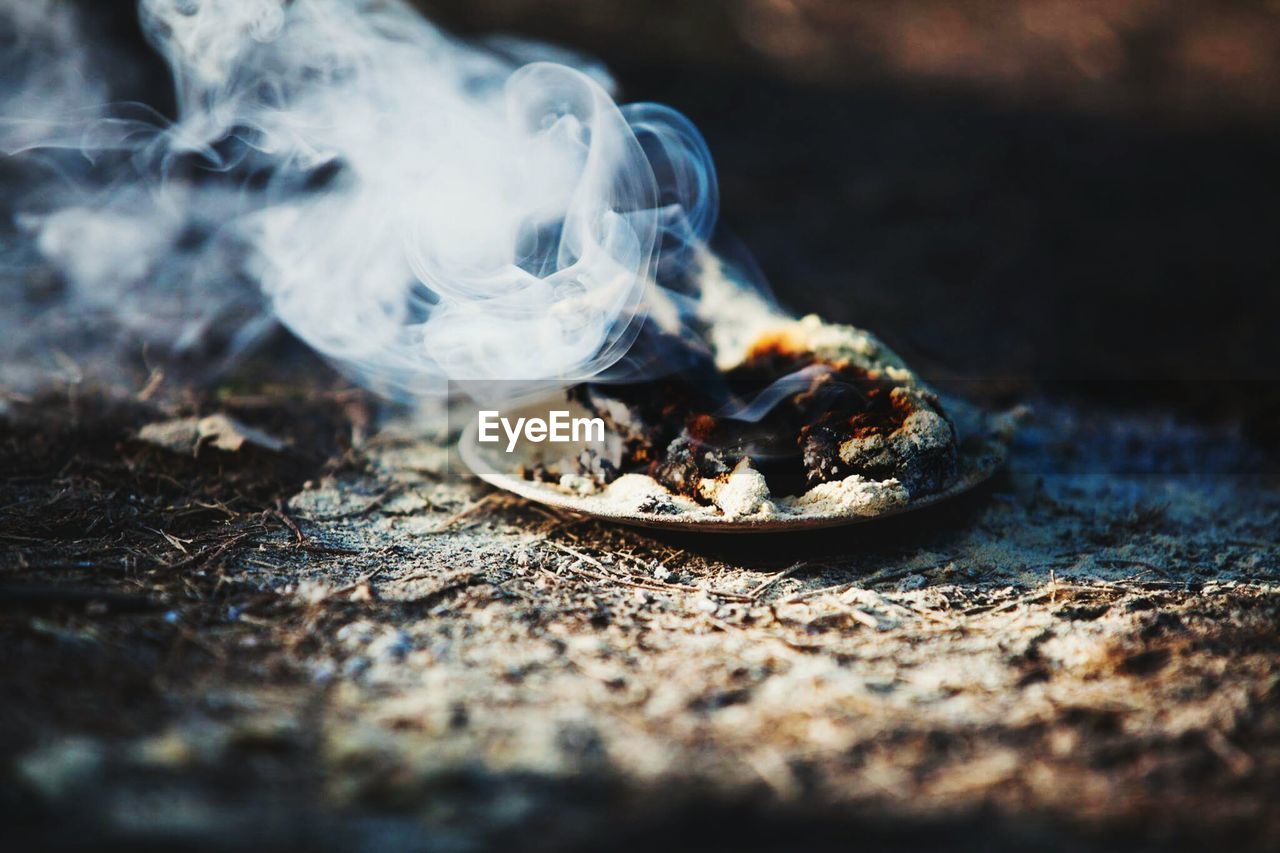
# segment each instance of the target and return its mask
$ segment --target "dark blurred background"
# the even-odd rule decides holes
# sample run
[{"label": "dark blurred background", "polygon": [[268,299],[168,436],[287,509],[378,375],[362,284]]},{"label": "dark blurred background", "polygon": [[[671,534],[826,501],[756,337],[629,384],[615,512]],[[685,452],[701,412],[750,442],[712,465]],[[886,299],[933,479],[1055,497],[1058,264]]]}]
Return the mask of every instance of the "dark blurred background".
[{"label": "dark blurred background", "polygon": [[974,378],[1022,387],[1030,379],[1112,399],[1154,399],[1202,410],[1223,406],[1274,422],[1280,364],[1280,229],[1275,193],[1280,187],[1280,3],[1166,0],[951,0],[726,0],[698,3],[645,0],[445,0],[419,3],[434,20],[464,34],[501,30],[558,41],[598,56],[615,72],[626,100],[658,100],[682,109],[703,130],[718,164],[723,187],[722,220],[749,246],[780,299],[790,308],[872,328],[936,378]]},{"label": "dark blurred background", "polygon": [[950,2],[939,0],[439,0],[418,3],[434,21],[464,36],[501,32],[552,40],[599,58],[616,74],[623,100],[658,100],[682,110],[702,129],[719,165],[723,222],[749,247],[780,300],[788,307],[867,327],[881,335],[935,380],[980,380],[984,389],[1013,396],[1046,386],[1116,402],[1166,405],[1208,416],[1242,413],[1259,435],[1279,436],[1280,220],[1272,194],[1280,184],[1280,3],[1269,0],[1033,0]]}]

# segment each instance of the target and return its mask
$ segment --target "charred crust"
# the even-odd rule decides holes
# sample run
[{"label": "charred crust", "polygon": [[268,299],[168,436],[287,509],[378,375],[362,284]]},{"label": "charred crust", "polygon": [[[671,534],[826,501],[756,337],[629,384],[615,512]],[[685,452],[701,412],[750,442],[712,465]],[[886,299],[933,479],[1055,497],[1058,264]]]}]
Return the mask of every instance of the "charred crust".
[{"label": "charred crust", "polygon": [[[856,474],[875,480],[898,479],[914,496],[941,489],[955,476],[957,436],[935,395],[912,380],[901,380],[846,360],[820,359],[788,330],[759,337],[741,364],[704,382],[702,375],[668,377],[650,382],[621,385],[585,384],[570,390],[570,398],[604,421],[624,442],[619,466],[580,458],[576,472],[603,486],[622,473],[645,473],[675,493],[703,502],[703,481],[725,479],[741,459],[749,457],[776,495],[797,494],[819,483],[841,480]],[[727,401],[749,401],[777,380],[815,366],[820,367],[803,387],[783,397],[757,424],[717,416]]]},{"label": "charred crust", "polygon": [[657,515],[675,515],[679,514],[680,510],[675,504],[669,501],[665,501],[655,496],[648,496],[636,508],[639,512]]}]

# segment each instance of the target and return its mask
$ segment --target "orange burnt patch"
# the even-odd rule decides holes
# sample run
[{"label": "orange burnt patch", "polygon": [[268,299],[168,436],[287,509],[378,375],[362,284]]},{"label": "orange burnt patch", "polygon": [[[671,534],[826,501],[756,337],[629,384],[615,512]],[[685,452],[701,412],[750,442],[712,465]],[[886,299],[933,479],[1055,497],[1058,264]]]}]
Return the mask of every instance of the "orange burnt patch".
[{"label": "orange burnt patch", "polygon": [[792,359],[806,357],[812,360],[813,356],[797,338],[794,334],[786,330],[764,333],[756,339],[749,348],[745,360],[747,362],[758,362],[777,358]]},{"label": "orange burnt patch", "polygon": [[719,422],[714,416],[700,412],[689,417],[686,423],[686,429],[692,439],[700,442],[704,442],[711,438]]},{"label": "orange burnt patch", "polygon": [[886,392],[881,386],[868,393],[867,409],[850,416],[848,420],[849,438],[856,439],[865,439],[877,435],[889,436],[901,430],[909,416],[916,410],[916,406],[908,395],[899,389],[893,387]]}]

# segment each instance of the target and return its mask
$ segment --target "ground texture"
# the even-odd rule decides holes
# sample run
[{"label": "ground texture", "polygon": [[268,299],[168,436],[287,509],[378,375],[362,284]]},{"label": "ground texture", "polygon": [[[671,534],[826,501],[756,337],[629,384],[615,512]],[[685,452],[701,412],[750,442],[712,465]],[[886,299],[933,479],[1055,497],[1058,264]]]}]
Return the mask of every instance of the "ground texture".
[{"label": "ground texture", "polygon": [[[1031,406],[1005,471],[965,498],[883,523],[802,536],[663,537],[547,512],[470,480],[451,454],[444,418],[383,410],[278,339],[223,363],[216,336],[253,328],[223,277],[187,305],[162,282],[143,287],[138,310],[99,298],[116,326],[104,333],[39,263],[0,270],[0,832],[9,847],[396,849],[735,847],[749,849],[1280,849],[1280,406],[1276,218],[1280,12],[1264,3],[840,2],[633,3],[622,0],[438,0],[429,11],[462,32],[508,31],[551,38],[604,59],[618,74],[622,97],[673,103],[701,127],[718,161],[724,213],[789,308],[869,328],[943,389],[995,408]],[[165,106],[170,77],[117,6],[94,0],[102,32],[133,43],[148,85],[118,97]],[[1,207],[28,176],[5,160]],[[0,245],[24,245],[6,208]]]},{"label": "ground texture", "polygon": [[[1279,491],[1260,458],[1230,430],[1039,399],[1006,470],[986,487],[949,505],[868,526],[793,536],[663,537],[548,512],[468,479],[429,417],[379,413],[363,395],[339,387],[168,394],[152,382],[143,397],[73,391],[7,399],[0,441],[0,739],[5,777],[0,803],[9,832],[50,843],[180,843],[217,848],[270,843],[320,848],[376,847],[391,842],[436,849],[672,844],[899,847],[1105,849],[1124,845],[1268,847],[1280,839],[1280,674]],[[183,418],[214,414],[236,419],[200,439]]]}]

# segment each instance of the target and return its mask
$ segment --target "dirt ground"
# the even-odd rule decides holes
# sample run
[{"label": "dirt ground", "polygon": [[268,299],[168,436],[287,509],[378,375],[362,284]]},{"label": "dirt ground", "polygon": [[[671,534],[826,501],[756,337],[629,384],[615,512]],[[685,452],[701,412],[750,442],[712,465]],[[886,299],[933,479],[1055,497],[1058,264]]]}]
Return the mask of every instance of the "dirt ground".
[{"label": "dirt ground", "polygon": [[[617,73],[623,97],[672,103],[701,127],[718,161],[725,223],[748,245],[785,306],[871,329],[938,385],[992,407],[1030,406],[1006,468],[977,492],[925,511],[845,530],[787,536],[662,536],[548,512],[471,480],[453,454],[443,413],[388,410],[278,338],[220,363],[261,305],[221,279],[193,296],[161,280],[103,332],[37,257],[0,273],[0,839],[22,848],[420,850],[662,848],[934,850],[1280,849],[1280,358],[1277,220],[1280,11],[1264,3],[832,2],[635,3],[625,0],[441,0],[421,6],[468,35],[498,29],[552,39],[600,57]],[[131,23],[132,0],[93,1],[103,32],[135,45],[145,86],[115,95],[164,107],[170,78]],[[0,250],[25,245],[6,205],[28,178],[20,163],[0,162]]]},{"label": "dirt ground", "polygon": [[[1197,426],[1040,399],[1004,473],[973,495],[922,513],[819,535],[706,537],[657,535],[547,512],[468,479],[428,417],[386,412],[320,372],[307,390],[270,385],[203,394],[153,383],[142,396],[80,389],[7,397],[0,435],[0,729],[5,835],[53,846],[182,845],[220,849],[269,844],[314,849],[436,849],[693,846],[907,849],[1113,849],[1123,846],[1268,848],[1280,841],[1280,679],[1275,666],[1280,648],[1280,489],[1230,427]],[[234,451],[191,440],[181,418],[223,413],[261,431]]]}]

